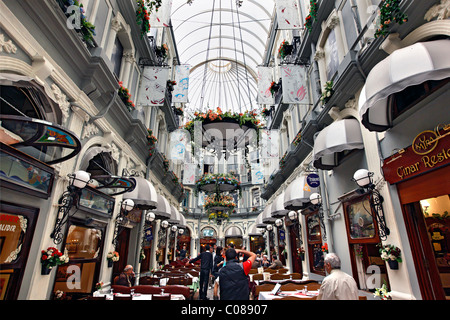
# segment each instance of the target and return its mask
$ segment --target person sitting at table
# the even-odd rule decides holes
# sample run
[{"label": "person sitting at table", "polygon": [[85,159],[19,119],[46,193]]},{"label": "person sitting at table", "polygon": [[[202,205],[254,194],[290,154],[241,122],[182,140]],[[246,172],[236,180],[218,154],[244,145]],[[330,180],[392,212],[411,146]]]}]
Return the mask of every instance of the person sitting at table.
[{"label": "person sitting at table", "polygon": [[265,268],[268,268],[271,264],[269,260],[267,259],[267,255],[263,255],[262,259],[260,263],[261,266]]},{"label": "person sitting at table", "polygon": [[272,262],[270,266],[267,268],[274,269],[282,268],[283,266],[282,262],[279,260],[278,260],[276,255],[273,255],[272,258]]},{"label": "person sitting at table", "polygon": [[[219,275],[220,300],[249,300],[249,282],[248,275],[252,265],[256,258],[256,254],[255,253],[240,249],[229,248],[225,254],[227,264],[219,270]],[[241,253],[250,257],[244,263],[239,263],[239,253]]]},{"label": "person sitting at table", "polygon": [[120,274],[116,284],[119,285],[130,287],[134,286],[135,282],[135,274],[133,270],[133,266],[129,265],[127,265],[124,269],[122,273]]},{"label": "person sitting at table", "polygon": [[324,279],[321,285],[317,299],[318,300],[358,300],[359,293],[358,288],[356,282],[353,277],[346,273],[340,270],[341,266],[341,262],[339,257],[333,253],[328,253],[325,258],[324,263],[325,269],[328,275]]}]

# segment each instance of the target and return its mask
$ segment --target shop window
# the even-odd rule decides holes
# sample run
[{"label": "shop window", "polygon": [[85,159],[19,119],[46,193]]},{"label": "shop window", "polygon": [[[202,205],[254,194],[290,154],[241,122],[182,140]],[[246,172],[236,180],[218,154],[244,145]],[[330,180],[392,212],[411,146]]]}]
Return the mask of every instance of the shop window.
[{"label": "shop window", "polygon": [[418,85],[410,86],[401,91],[390,96],[389,101],[390,106],[391,104],[391,114],[392,120],[394,120],[405,112],[410,109],[435,91],[439,89],[449,82],[450,78],[445,78],[447,79],[436,81],[427,81],[423,83]]},{"label": "shop window", "polygon": [[[345,219],[351,259],[352,265],[353,276],[358,284],[359,289],[371,291],[385,283],[389,288],[389,281],[385,262],[381,259],[378,246],[381,242],[378,231],[378,227],[375,214],[372,209],[370,203],[370,196],[367,194],[359,196],[355,194],[353,198],[346,198],[350,200],[343,202]],[[377,273],[377,280],[371,276]]]},{"label": "shop window", "polygon": [[33,236],[36,218],[38,213],[37,209],[30,208],[23,206],[18,206],[1,202],[0,205],[0,300],[16,300],[19,292],[23,275],[25,268],[31,243]]},{"label": "shop window", "polygon": [[322,230],[318,211],[314,211],[316,212],[311,213],[306,216],[307,232],[307,239],[310,269],[314,273],[316,273],[321,275],[325,275],[324,262],[324,253],[322,250],[323,243],[322,242]]},{"label": "shop window", "polygon": [[89,227],[82,224],[76,220],[72,220],[68,229],[65,241],[64,251],[69,257],[69,263],[59,266],[58,265],[53,292],[59,290],[75,298],[82,295],[90,294],[93,290],[100,268],[105,228],[101,227]]}]

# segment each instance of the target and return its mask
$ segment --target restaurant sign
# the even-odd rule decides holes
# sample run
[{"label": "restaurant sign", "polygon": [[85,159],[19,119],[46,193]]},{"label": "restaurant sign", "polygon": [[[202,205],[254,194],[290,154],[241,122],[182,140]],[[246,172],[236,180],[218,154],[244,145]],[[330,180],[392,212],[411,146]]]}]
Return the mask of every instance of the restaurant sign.
[{"label": "restaurant sign", "polygon": [[392,184],[394,184],[444,166],[450,164],[450,125],[440,125],[434,130],[427,130],[420,133],[413,140],[412,145],[405,149],[403,149],[388,158],[384,159],[382,168],[385,180]]}]

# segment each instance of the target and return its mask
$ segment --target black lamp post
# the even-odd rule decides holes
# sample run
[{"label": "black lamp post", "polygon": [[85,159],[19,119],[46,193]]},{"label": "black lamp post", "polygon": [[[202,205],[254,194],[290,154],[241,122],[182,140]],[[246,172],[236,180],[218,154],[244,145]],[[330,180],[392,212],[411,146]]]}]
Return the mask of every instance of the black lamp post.
[{"label": "black lamp post", "polygon": [[369,193],[370,197],[369,201],[373,212],[375,212],[378,224],[379,234],[381,240],[386,240],[388,235],[390,234],[390,231],[386,224],[383,207],[382,204],[384,200],[373,182],[373,178],[374,173],[370,172],[366,169],[358,169],[354,174],[352,180],[361,188],[358,192],[362,194]]},{"label": "black lamp post", "polygon": [[67,189],[59,200],[59,204],[58,215],[55,225],[54,229],[50,235],[56,245],[62,242],[63,236],[62,227],[68,222],[70,210],[74,205],[77,209],[79,204],[79,200],[83,187],[84,189],[90,180],[90,174],[84,171],[80,170],[72,174],[69,174],[69,185]]}]

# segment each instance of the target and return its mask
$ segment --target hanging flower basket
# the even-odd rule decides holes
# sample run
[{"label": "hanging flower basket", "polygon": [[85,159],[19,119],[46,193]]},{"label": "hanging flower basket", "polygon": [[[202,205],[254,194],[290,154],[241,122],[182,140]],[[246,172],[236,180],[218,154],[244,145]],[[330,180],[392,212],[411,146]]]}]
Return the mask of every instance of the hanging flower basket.
[{"label": "hanging flower basket", "polygon": [[196,181],[196,187],[195,192],[197,196],[199,191],[210,192],[215,192],[217,193],[226,191],[230,192],[238,190],[241,197],[243,191],[241,190],[240,181],[236,179],[233,175],[229,174],[206,174]]},{"label": "hanging flower basket", "polygon": [[168,48],[166,44],[161,45],[163,46],[157,46],[155,50],[156,55],[161,58],[164,59],[167,57],[168,52]]},{"label": "hanging flower basket", "polygon": [[387,261],[389,266],[392,270],[398,270],[399,265],[397,263],[402,262],[401,255],[401,250],[397,247],[393,245],[388,244],[386,245],[379,245],[380,247],[379,251],[381,256],[382,260]]},{"label": "hanging flower basket", "polygon": [[63,255],[59,250],[53,247],[50,247],[46,249],[48,250],[42,250],[41,253],[41,274],[44,275],[48,275],[55,266],[61,265],[69,262],[69,259],[67,255]]},{"label": "hanging flower basket", "polygon": [[381,36],[383,37],[389,34],[389,30],[390,26],[394,23],[398,23],[400,25],[408,21],[408,16],[401,11],[399,7],[401,0],[384,0],[381,5],[380,8],[379,26],[375,33],[375,39]]},{"label": "hanging flower basket", "polygon": [[270,88],[269,86],[270,93],[271,91],[272,96],[280,89],[280,85],[278,83],[272,82]]}]

